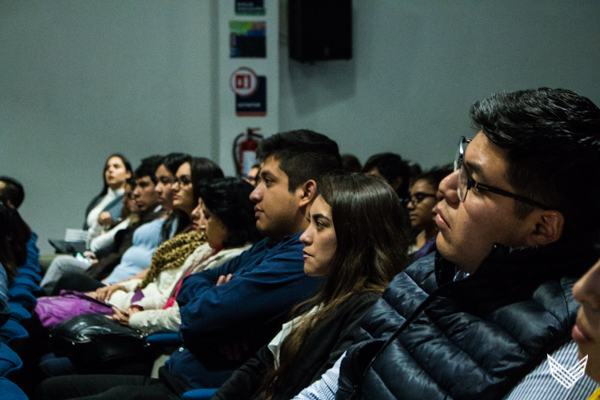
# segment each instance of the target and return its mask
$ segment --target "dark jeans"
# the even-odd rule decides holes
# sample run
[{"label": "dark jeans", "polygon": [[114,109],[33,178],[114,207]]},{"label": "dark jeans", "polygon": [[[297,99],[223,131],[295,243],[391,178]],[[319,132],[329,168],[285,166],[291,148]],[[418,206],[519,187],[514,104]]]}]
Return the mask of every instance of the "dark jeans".
[{"label": "dark jeans", "polygon": [[159,380],[143,376],[109,375],[79,375],[55,377],[45,380],[38,388],[35,399],[44,400],[78,399],[91,400],[135,400],[139,399],[150,400],[179,400],[184,392],[192,388],[168,372],[165,368],[161,368]]}]

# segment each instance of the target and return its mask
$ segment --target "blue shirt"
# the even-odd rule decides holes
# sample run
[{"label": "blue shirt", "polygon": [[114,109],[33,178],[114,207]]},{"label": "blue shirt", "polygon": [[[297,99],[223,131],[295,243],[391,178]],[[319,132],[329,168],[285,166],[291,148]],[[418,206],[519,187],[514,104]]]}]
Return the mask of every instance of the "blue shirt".
[{"label": "blue shirt", "polygon": [[135,275],[145,269],[149,268],[154,253],[162,240],[161,232],[165,219],[159,219],[143,224],[134,231],[132,242],[132,246],[124,252],[120,262],[104,282],[106,285],[110,285]]},{"label": "blue shirt", "polygon": [[[185,279],[177,296],[182,322],[180,331],[186,348],[176,352],[171,357],[169,367],[174,374],[183,378],[195,387],[202,386],[201,379],[193,374],[203,369],[190,350],[196,348],[239,338],[243,335],[267,333],[272,337],[288,317],[292,308],[315,294],[322,280],[305,275],[302,253],[304,246],[299,240],[300,232],[277,242],[266,238],[229,262],[217,268],[192,275]],[[219,286],[215,286],[220,275],[234,274],[229,282]]]}]

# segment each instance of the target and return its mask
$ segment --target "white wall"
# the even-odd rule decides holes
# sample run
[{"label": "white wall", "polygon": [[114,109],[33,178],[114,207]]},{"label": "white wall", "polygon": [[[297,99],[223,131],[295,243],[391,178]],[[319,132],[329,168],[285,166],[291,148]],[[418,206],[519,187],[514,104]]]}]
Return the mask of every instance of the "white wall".
[{"label": "white wall", "polygon": [[363,162],[373,153],[394,151],[427,167],[450,162],[454,156],[459,136],[472,134],[468,112],[470,104],[495,92],[547,86],[568,88],[588,97],[600,106],[600,1],[536,1],[504,0],[500,1],[382,0],[374,1],[354,0],[354,58],[350,61],[325,62],[313,65],[301,64],[286,58],[287,48],[281,50],[281,78],[280,129],[287,130],[304,127],[324,133],[338,141],[342,152],[355,153]]},{"label": "white wall", "polygon": [[[219,160],[218,116],[214,103],[217,73],[215,25],[218,18],[217,0],[45,0],[0,0],[0,173],[17,177],[26,185],[27,195],[22,215],[40,235],[42,250],[48,253],[47,237],[62,237],[65,227],[80,227],[86,203],[100,190],[102,164],[109,153],[122,150],[136,165],[144,155],[182,151]],[[459,135],[470,134],[468,110],[471,103],[496,91],[545,86],[570,88],[600,103],[600,1],[439,0],[354,0],[354,60],[303,65],[288,59],[284,39],[280,57],[280,130],[311,128],[337,139],[342,152],[352,152],[365,161],[369,155],[384,151],[395,151],[428,167],[452,160]]]},{"label": "white wall", "polygon": [[82,227],[86,203],[101,190],[103,162],[113,152],[123,152],[135,167],[141,158],[152,154],[184,151],[199,156],[214,157],[216,145],[211,133],[214,122],[212,115],[210,37],[215,5],[208,1],[189,0],[165,1],[136,0],[66,1],[37,1],[1,0],[0,5],[0,173],[17,177],[26,187],[27,197],[22,209],[23,216],[39,234],[43,252],[51,252],[46,238],[62,238],[66,227]]}]

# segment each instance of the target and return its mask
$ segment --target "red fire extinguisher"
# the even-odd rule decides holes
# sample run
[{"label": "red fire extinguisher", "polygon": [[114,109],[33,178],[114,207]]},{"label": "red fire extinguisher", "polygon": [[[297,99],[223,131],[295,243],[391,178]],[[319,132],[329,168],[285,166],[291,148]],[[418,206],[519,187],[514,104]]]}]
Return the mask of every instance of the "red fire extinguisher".
[{"label": "red fire extinguisher", "polygon": [[234,139],[233,156],[236,172],[240,178],[247,175],[250,170],[256,163],[256,151],[264,136],[256,133],[261,128],[247,128],[246,133],[241,133]]}]

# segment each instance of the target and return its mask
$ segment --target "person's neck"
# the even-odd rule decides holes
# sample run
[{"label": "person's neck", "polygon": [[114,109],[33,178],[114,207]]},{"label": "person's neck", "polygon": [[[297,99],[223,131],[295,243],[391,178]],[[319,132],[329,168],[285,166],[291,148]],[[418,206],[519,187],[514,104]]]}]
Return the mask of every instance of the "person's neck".
[{"label": "person's neck", "polygon": [[119,189],[124,189],[125,187],[126,182],[121,183],[123,184],[115,185],[108,185],[109,189],[113,190],[114,191],[121,190]]}]

